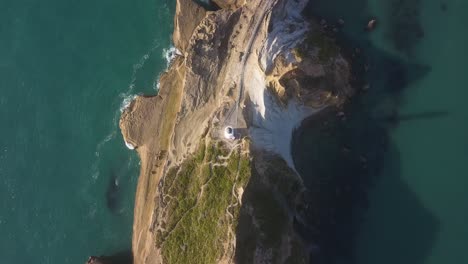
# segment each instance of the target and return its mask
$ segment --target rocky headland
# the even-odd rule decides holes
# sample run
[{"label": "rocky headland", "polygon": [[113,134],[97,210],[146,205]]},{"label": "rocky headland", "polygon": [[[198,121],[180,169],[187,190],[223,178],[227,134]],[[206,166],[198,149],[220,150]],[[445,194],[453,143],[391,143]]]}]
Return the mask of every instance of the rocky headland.
[{"label": "rocky headland", "polygon": [[[177,0],[173,38],[178,54],[160,80],[160,90],[156,96],[138,96],[121,115],[120,126],[125,142],[137,151],[141,159],[141,169],[136,193],[132,244],[133,262],[138,264],[147,263],[309,263],[310,255],[320,250],[320,245],[303,239],[295,226],[299,224],[313,230],[318,227],[303,217],[303,210],[318,207],[319,200],[311,200],[301,177],[296,170],[291,153],[292,134],[304,119],[331,109],[339,113],[339,109],[354,92],[350,85],[351,66],[341,53],[341,49],[318,22],[303,19],[301,12],[308,2],[303,0],[261,0],[257,1],[217,0],[208,8],[190,0]],[[224,136],[227,125],[234,128],[235,139],[229,139]]]}]

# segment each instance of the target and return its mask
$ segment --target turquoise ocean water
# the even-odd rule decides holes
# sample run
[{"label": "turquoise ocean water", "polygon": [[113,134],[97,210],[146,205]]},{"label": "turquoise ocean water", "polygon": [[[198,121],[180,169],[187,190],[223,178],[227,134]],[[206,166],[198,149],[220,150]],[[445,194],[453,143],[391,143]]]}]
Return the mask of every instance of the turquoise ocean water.
[{"label": "turquoise ocean water", "polygon": [[[389,135],[393,146],[387,154],[383,174],[370,194],[370,203],[369,214],[364,224],[357,248],[360,263],[425,263],[429,264],[450,263],[468,263],[468,255],[466,251],[468,243],[468,171],[468,110],[466,102],[468,95],[468,69],[466,65],[468,58],[468,37],[465,20],[468,9],[468,1],[453,0],[441,1],[422,1],[418,3],[420,12],[419,20],[424,32],[424,37],[416,44],[414,53],[404,59],[430,66],[430,71],[417,81],[410,83],[403,93],[402,102],[398,110],[400,115],[435,111],[444,112],[443,116],[401,122]],[[400,55],[386,40],[383,30],[372,36],[372,42],[381,48]],[[381,1],[372,0],[369,9],[378,16],[384,16],[386,12]],[[381,22],[383,28],[388,27],[385,20]],[[395,166],[395,159],[399,159],[399,165]]]},{"label": "turquoise ocean water", "polygon": [[[130,248],[134,195],[138,173],[139,161],[135,153],[126,149],[117,126],[123,100],[139,93],[155,94],[157,74],[165,69],[166,63],[163,52],[169,48],[175,2],[168,0],[119,1],[85,1],[29,0],[9,1],[1,0],[0,5],[0,263],[83,263],[89,255],[110,254]],[[110,194],[111,200],[106,201],[106,194]]]},{"label": "turquoise ocean water", "polygon": [[[114,1],[0,0],[0,263],[83,263],[89,254],[110,254],[130,248],[133,199],[138,171],[138,159],[135,153],[126,149],[119,134],[118,119],[123,100],[139,93],[155,93],[157,76],[166,66],[163,50],[170,47],[174,2],[169,0]],[[468,39],[464,25],[468,2],[463,0],[368,0],[316,0],[313,12],[328,18],[345,20],[344,33],[373,58],[391,57],[413,73],[403,74],[397,69],[386,86],[405,86],[396,99],[381,100],[372,105],[374,91],[379,91],[382,81],[373,69],[387,70],[381,59],[371,60],[369,76],[371,86],[367,103],[376,108],[376,115],[389,104],[401,119],[387,131],[389,140],[382,169],[369,193],[369,204],[353,246],[357,264],[389,263],[418,264],[467,263],[468,223],[468,111],[464,102],[468,96],[466,67]],[[372,14],[379,19],[379,28],[370,34],[363,32],[363,24]],[[391,33],[391,28],[399,23],[410,28],[418,23],[424,32],[402,30]],[[110,210],[106,198],[109,189],[114,193]],[[392,7],[403,6],[395,12]]]}]

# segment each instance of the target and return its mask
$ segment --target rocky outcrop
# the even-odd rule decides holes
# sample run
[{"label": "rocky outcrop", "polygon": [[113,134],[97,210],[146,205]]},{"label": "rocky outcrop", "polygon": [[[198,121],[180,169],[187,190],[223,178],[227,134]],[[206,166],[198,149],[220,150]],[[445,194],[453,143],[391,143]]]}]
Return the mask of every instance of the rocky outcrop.
[{"label": "rocky outcrop", "polygon": [[[320,57],[322,47],[304,43],[307,39],[302,42],[290,53],[288,58],[282,55],[278,56],[275,60],[273,66],[267,73],[266,77],[267,85],[284,105],[292,99],[300,101],[306,105],[315,108],[332,105],[339,106],[355,93],[350,85],[350,65],[342,56],[339,52],[327,55],[328,57]],[[321,34],[320,38],[328,38]],[[311,47],[305,46],[311,45]]]},{"label": "rocky outcrop", "polygon": [[131,252],[127,251],[122,251],[124,252],[118,252],[118,253],[111,256],[90,256],[85,264],[131,264],[133,263],[132,256]]},{"label": "rocky outcrop", "polygon": [[[301,192],[301,180],[294,167],[291,156],[290,145],[292,131],[306,117],[326,107],[341,105],[352,93],[348,84],[349,66],[336,50],[323,49],[323,39],[309,42],[306,33],[317,30],[300,17],[300,9],[304,7],[306,1],[288,0],[241,1],[214,1],[222,9],[208,12],[191,1],[177,0],[173,43],[181,52],[161,78],[158,96],[137,97],[123,113],[119,124],[125,141],[136,149],[141,159],[141,167],[136,194],[132,246],[135,263],[260,263],[307,263],[306,247],[294,230],[296,198]],[[233,141],[224,138],[223,131],[227,125],[234,127],[237,139]],[[263,195],[261,200],[255,200],[255,194]]]},{"label": "rocky outcrop", "polygon": [[87,264],[104,264],[107,262],[101,258],[103,257],[90,256],[92,257],[89,257],[86,263]]},{"label": "rocky outcrop", "polygon": [[206,15],[206,10],[201,6],[197,4],[192,0],[177,0],[176,11],[174,18],[174,30],[172,38],[174,44],[180,51],[185,52],[192,35],[195,28],[199,23]]},{"label": "rocky outcrop", "polygon": [[211,1],[217,5],[217,6],[221,8],[234,9],[240,7],[245,4],[246,0],[213,0]]}]

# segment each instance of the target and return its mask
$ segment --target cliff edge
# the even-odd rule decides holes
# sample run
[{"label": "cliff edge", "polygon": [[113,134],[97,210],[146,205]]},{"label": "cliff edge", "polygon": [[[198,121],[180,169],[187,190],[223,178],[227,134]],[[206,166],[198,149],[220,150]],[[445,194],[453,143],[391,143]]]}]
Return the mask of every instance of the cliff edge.
[{"label": "cliff edge", "polygon": [[[160,79],[160,90],[156,96],[138,96],[123,113],[120,120],[121,131],[127,145],[135,148],[142,160],[135,201],[132,247],[135,263],[308,263],[309,253],[315,247],[304,242],[294,228],[294,223],[302,220],[300,209],[304,202],[304,186],[295,168],[291,153],[291,135],[304,119],[329,107],[339,107],[354,93],[349,83],[350,67],[333,40],[315,22],[304,20],[300,12],[308,2],[300,0],[265,0],[261,1],[215,0],[216,6],[210,11],[190,0],[177,0],[173,38],[174,45],[180,52]],[[233,129],[232,135],[226,135],[227,126]]]}]

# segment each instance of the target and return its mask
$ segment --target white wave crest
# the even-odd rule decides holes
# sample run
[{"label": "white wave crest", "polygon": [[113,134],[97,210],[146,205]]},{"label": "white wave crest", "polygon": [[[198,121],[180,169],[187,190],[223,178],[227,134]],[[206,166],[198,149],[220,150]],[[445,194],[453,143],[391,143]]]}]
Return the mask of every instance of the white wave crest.
[{"label": "white wave crest", "polygon": [[116,131],[113,131],[107,135],[102,141],[98,143],[97,148],[96,146],[95,156],[98,157],[100,156],[100,152],[104,144],[105,144],[115,137],[116,133]]},{"label": "white wave crest", "polygon": [[125,109],[129,107],[131,103],[137,96],[138,95],[131,94],[127,94],[129,95],[122,94],[121,97],[123,97],[122,103],[121,103],[120,107],[120,111],[121,113],[125,111]]},{"label": "white wave crest", "polygon": [[127,90],[126,94],[130,94],[133,89],[134,89],[138,71],[143,68],[146,62],[150,57],[153,52],[159,47],[159,44],[154,41],[153,44],[149,50],[140,58],[138,62],[134,64],[132,68],[133,68],[132,72],[131,79],[130,83],[128,87],[128,92]]},{"label": "white wave crest", "polygon": [[[162,57],[166,60],[166,69],[163,71],[167,71],[174,60],[177,56],[183,56],[182,52],[176,48],[176,47],[171,44],[169,48],[164,48],[162,53]],[[161,74],[159,74],[157,78],[153,83],[153,88],[157,93],[160,89],[160,81]]]},{"label": "white wave crest", "polygon": [[125,141],[125,144],[128,149],[132,150],[136,149],[135,148],[132,144]]},{"label": "white wave crest", "polygon": [[154,79],[153,85],[153,89],[157,92],[159,92],[160,88],[160,83],[159,78],[160,80],[160,74],[155,81]]},{"label": "white wave crest", "polygon": [[96,159],[92,165],[91,168],[91,176],[94,181],[98,179],[100,173],[99,169],[100,161],[100,157],[102,149],[106,143],[107,143],[113,139],[116,135],[116,131],[115,130],[111,132],[108,135],[96,145],[95,154]]},{"label": "white wave crest", "polygon": [[176,57],[177,56],[182,56],[182,55],[181,51],[180,51],[172,45],[167,49],[163,49],[163,56],[166,60],[166,70],[169,68],[172,62]]}]

